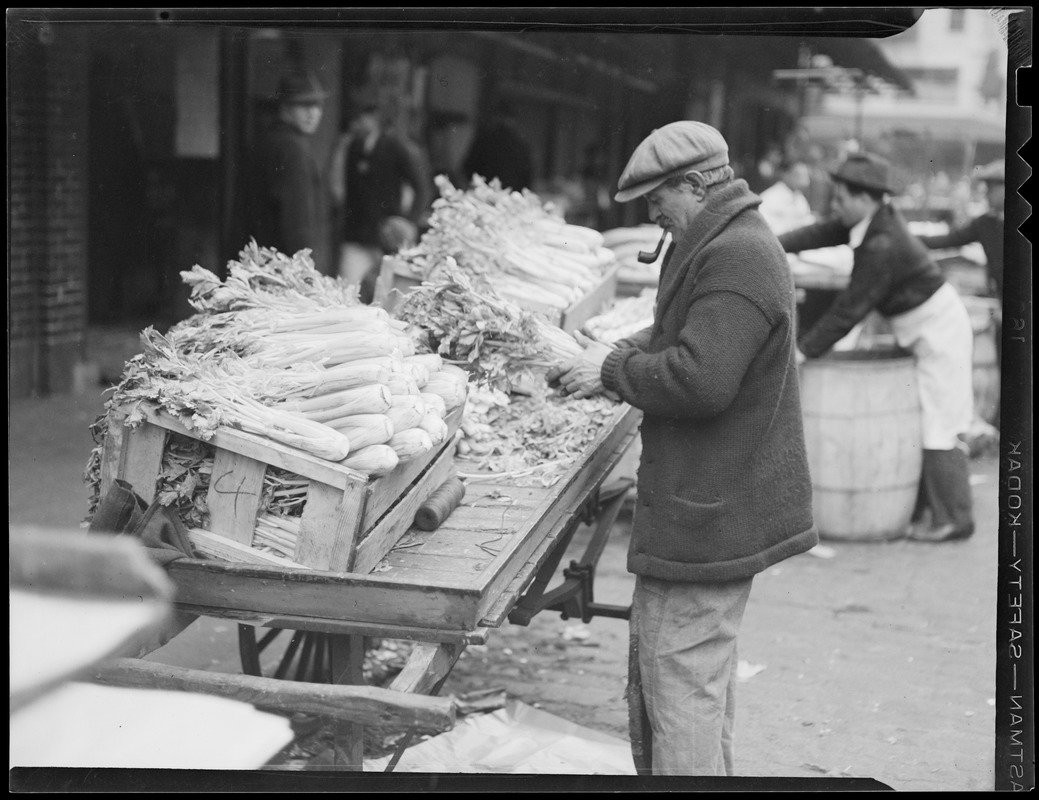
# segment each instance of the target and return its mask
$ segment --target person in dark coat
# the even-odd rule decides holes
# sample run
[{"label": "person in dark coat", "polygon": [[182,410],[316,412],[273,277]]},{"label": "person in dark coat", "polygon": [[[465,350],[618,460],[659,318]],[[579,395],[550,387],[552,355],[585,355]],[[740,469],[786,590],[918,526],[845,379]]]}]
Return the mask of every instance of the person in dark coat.
[{"label": "person in dark coat", "polygon": [[922,412],[923,464],[920,499],[915,522],[906,533],[912,540],[936,542],[968,538],[974,529],[967,449],[962,440],[973,420],[972,352],[973,334],[969,316],[956,290],[948,284],[923,245],[909,233],[905,220],[887,198],[894,193],[888,161],[867,152],[850,155],[835,172],[834,219],[787,232],[778,238],[787,252],[850,244],[855,253],[849,285],[838,296],[826,313],[808,330],[799,334],[798,347],[804,358],[819,358],[875,309],[891,323],[897,344],[915,355]]},{"label": "person in dark coat", "polygon": [[[977,176],[985,185],[988,208],[985,213],[971,220],[966,224],[943,234],[918,237],[926,247],[933,249],[960,247],[973,242],[981,243],[985,256],[988,294],[1002,304],[1004,255],[1005,162],[1000,160],[983,167]],[[998,316],[995,321],[995,343],[998,360],[1001,356],[1001,321]],[[998,411],[995,422],[998,426]]]},{"label": "person in dark coat", "polygon": [[681,121],[657,129],[637,147],[620,178],[616,198],[621,203],[646,196],[651,220],[674,237],[663,262],[653,325],[612,347],[590,342],[578,359],[550,370],[548,380],[578,398],[610,390],[643,413],[641,431],[643,450],[637,477],[637,500],[627,564],[637,578],[633,604],[629,694],[634,745],[637,766],[657,774],[731,775],[737,634],[754,576],[779,561],[807,551],[818,543],[811,507],[811,493],[794,348],[795,296],[791,273],[777,239],[756,209],[760,201],[744,180],[733,180],[726,141],[716,129],[698,122]]},{"label": "person in dark coat", "polygon": [[[342,212],[343,242],[339,268],[340,277],[349,282],[360,285],[362,301],[371,302],[376,277],[384,254],[417,237],[418,223],[429,206],[430,190],[418,157],[401,137],[384,129],[377,99],[373,92],[361,92],[358,102],[359,108],[348,132],[341,137],[332,161],[332,197]],[[410,192],[410,203],[405,207],[404,199],[406,191]],[[399,233],[410,226],[410,232],[402,237]]]},{"label": "person in dark coat", "polygon": [[274,124],[260,139],[255,150],[250,193],[249,232],[261,246],[271,246],[290,256],[301,249],[310,249],[315,266],[322,274],[333,275],[330,229],[330,213],[328,187],[324,171],[314,151],[313,136],[320,124],[327,94],[313,74],[289,74],[281,80],[278,91],[278,116]]}]

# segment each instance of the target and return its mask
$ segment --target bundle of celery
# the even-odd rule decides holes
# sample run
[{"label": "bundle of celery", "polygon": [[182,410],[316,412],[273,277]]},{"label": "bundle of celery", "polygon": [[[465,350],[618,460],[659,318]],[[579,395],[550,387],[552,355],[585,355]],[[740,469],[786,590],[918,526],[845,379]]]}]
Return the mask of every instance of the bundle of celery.
[{"label": "bundle of celery", "polygon": [[436,274],[405,295],[395,312],[399,319],[421,327],[426,331],[431,348],[448,360],[464,367],[476,381],[508,392],[526,372],[577,356],[582,350],[572,337],[544,320],[485,289],[479,288],[449,256]]},{"label": "bundle of celery", "polygon": [[428,229],[416,246],[397,254],[414,274],[424,278],[434,277],[449,257],[480,282],[492,285],[498,294],[521,305],[531,303],[563,310],[587,294],[602,277],[604,268],[615,260],[612,252],[604,247],[601,234],[589,228],[568,224],[531,192],[511,192],[503,189],[497,179],[488,183],[475,174],[469,190],[461,191],[442,175],[434,179],[441,195],[434,203]]},{"label": "bundle of celery", "polygon": [[[171,328],[164,337],[151,327],[142,332],[143,353],[130,360],[94,430],[98,442],[84,476],[92,490],[90,514],[96,507],[104,431],[115,415],[130,426],[143,421],[145,404],[156,405],[175,416],[205,443],[220,426],[233,427],[344,465],[371,476],[385,475],[401,463],[429,453],[448,439],[447,413],[466,402],[467,375],[435,354],[416,350],[415,332],[380,308],[364,306],[335,280],[316,274],[305,250],[290,258],[254,244],[230,265],[227,283],[198,267],[183,276],[195,289],[192,302],[200,313]],[[184,523],[197,528],[204,513],[204,454],[199,450],[192,461],[182,454],[169,463],[164,455],[163,470],[176,477],[175,486],[160,494],[160,500],[184,506]],[[275,486],[267,500],[283,497],[287,487]],[[296,480],[283,475],[274,482]]]}]

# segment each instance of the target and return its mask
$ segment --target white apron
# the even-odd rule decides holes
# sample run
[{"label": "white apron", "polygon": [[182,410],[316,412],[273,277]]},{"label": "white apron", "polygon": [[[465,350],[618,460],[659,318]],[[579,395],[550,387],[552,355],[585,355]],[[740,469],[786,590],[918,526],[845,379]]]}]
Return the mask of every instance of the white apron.
[{"label": "white apron", "polygon": [[947,282],[930,298],[919,306],[907,312],[889,318],[897,344],[915,355],[922,412],[923,449],[931,450],[951,450],[958,446],[959,435],[968,432],[973,419],[973,330],[968,312],[955,289]]}]

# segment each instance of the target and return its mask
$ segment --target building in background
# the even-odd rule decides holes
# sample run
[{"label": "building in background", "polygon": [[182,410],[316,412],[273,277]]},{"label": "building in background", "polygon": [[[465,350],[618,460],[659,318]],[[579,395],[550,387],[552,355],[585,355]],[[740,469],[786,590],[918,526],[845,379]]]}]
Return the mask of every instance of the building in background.
[{"label": "building in background", "polygon": [[[744,175],[795,128],[804,110],[800,94],[771,80],[774,69],[795,65],[807,37],[656,33],[459,30],[371,29],[357,23],[313,25],[267,21],[180,22],[169,26],[145,14],[123,21],[48,21],[46,10],[27,11],[25,19],[9,20],[9,384],[12,397],[68,391],[93,374],[88,367],[105,353],[88,346],[87,331],[107,326],[136,331],[151,324],[162,330],[191,313],[179,273],[197,263],[220,273],[250,236],[263,237],[244,228],[243,161],[271,112],[278,79],[288,68],[312,70],[331,91],[316,144],[328,157],[351,112],[351,98],[362,88],[374,88],[388,124],[407,137],[432,174],[444,173],[464,181],[459,171],[478,123],[502,100],[512,106],[534,160],[534,189],[576,219],[602,229],[645,221],[645,208],[611,202],[613,185],[632,149],[654,128],[679,118],[703,119],[724,131],[733,162]],[[870,39],[811,40],[832,62],[907,83]]]},{"label": "building in background", "polygon": [[1006,116],[1007,46],[999,27],[998,11],[974,8],[934,8],[923,11],[917,22],[901,33],[876,41],[888,60],[912,80],[914,93],[886,92],[857,94],[853,91],[825,94],[802,122],[809,137],[830,143],[858,140],[859,146],[885,154],[899,167],[907,194],[903,201],[922,212],[918,216],[952,222],[968,213],[971,198],[970,175],[973,167],[1005,156]]}]

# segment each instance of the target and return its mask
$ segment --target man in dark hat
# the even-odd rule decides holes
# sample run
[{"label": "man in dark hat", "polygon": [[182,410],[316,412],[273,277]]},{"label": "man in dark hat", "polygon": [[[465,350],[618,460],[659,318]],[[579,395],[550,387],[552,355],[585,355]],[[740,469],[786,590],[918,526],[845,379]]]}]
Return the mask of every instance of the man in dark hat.
[{"label": "man in dark hat", "polygon": [[277,118],[272,126],[260,139],[255,150],[250,198],[249,233],[262,246],[270,246],[290,255],[302,249],[310,248],[316,268],[325,275],[333,274],[331,251],[329,198],[326,178],[313,149],[313,135],[320,125],[326,94],[314,74],[287,74],[279,84],[277,99]]},{"label": "man in dark hat", "polygon": [[400,136],[384,129],[377,97],[370,91],[362,91],[356,99],[357,111],[347,132],[341,138],[332,161],[332,193],[334,201],[342,210],[343,241],[338,272],[344,280],[360,286],[362,301],[370,302],[382,256],[416,239],[419,221],[430,203],[430,188],[417,155]]},{"label": "man in dark hat", "polygon": [[732,742],[737,636],[754,575],[819,543],[811,512],[811,493],[794,350],[795,304],[791,274],[777,239],[756,209],[760,202],[743,180],[734,180],[724,137],[710,125],[684,120],[657,129],[636,148],[618,182],[618,202],[646,197],[650,219],[673,237],[662,266],[653,326],[612,347],[591,342],[577,359],[548,371],[548,380],[578,398],[609,390],[643,412],[636,507],[627,564],[637,578],[632,608],[632,657],[629,662],[629,701],[636,766],[656,774],[733,775]]},{"label": "man in dark hat", "polygon": [[917,541],[938,542],[968,538],[974,530],[967,448],[961,438],[969,430],[973,417],[972,357],[973,333],[969,316],[956,290],[948,283],[921,243],[910,234],[902,216],[887,199],[895,193],[887,160],[865,152],[850,155],[832,175],[835,182],[834,219],[791,231],[778,238],[787,252],[848,244],[855,250],[850,282],[827,311],[810,329],[799,334],[798,344],[803,357],[814,358],[824,354],[875,309],[890,322],[898,345],[915,354],[922,412],[923,462],[920,497],[914,523],[906,534]]}]

